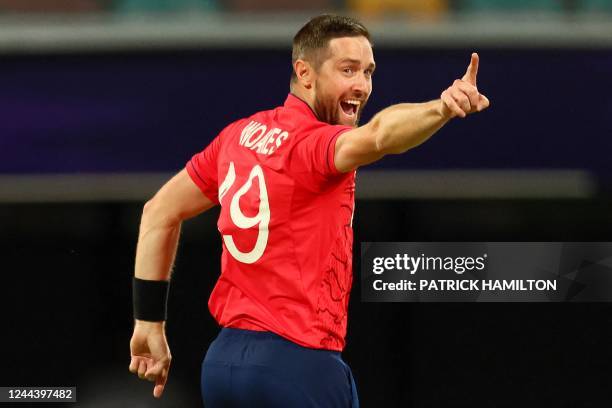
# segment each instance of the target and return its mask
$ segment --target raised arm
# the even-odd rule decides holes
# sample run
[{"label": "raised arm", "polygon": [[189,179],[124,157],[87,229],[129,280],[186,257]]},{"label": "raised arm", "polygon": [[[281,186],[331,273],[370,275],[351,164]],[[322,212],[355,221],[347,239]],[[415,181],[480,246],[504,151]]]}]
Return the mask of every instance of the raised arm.
[{"label": "raised arm", "polygon": [[457,117],[465,118],[469,114],[482,111],[488,107],[490,103],[486,96],[480,93],[477,88],[476,83],[479,61],[478,54],[473,53],[465,75],[460,79],[455,80],[453,84],[441,94],[441,99],[423,103],[406,103],[393,105],[379,112],[365,125],[344,133],[337,138],[334,159],[337,170],[346,172],[381,159],[385,155],[402,153],[424,142],[452,118]]},{"label": "raised arm", "polygon": [[[215,205],[199,189],[191,179],[186,170],[182,170],[163,186],[152,199],[145,204],[141,220],[135,264],[135,278],[147,281],[168,281],[177,248],[182,221],[205,211]],[[161,397],[166,383],[171,359],[171,355],[165,335],[165,321],[155,321],[135,320],[134,332],[130,342],[131,358],[129,370],[142,378],[156,383],[152,394],[157,398]]]}]

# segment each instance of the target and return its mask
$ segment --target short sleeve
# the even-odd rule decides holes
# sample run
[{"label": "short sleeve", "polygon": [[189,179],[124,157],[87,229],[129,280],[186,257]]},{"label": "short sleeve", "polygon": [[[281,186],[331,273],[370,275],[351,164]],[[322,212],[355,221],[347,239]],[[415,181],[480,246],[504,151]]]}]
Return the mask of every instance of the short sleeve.
[{"label": "short sleeve", "polygon": [[218,195],[218,171],[217,162],[221,143],[219,134],[203,151],[194,155],[186,165],[186,169],[191,178],[200,189],[205,196],[215,203],[219,204]]},{"label": "short sleeve", "polygon": [[316,187],[321,183],[325,182],[334,176],[339,174],[334,161],[336,139],[344,132],[353,129],[348,126],[321,124],[305,131],[293,147],[291,156],[288,164],[292,172],[307,185],[312,185]]}]

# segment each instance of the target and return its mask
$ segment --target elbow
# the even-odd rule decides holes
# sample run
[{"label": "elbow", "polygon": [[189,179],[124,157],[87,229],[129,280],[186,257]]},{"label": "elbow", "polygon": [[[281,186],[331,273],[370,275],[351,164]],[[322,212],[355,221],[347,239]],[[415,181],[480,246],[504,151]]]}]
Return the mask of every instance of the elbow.
[{"label": "elbow", "polygon": [[144,207],[143,207],[141,223],[148,226],[155,227],[173,227],[181,223],[180,217],[172,212],[171,206],[167,205],[162,198],[156,195],[145,203]]},{"label": "elbow", "polygon": [[142,221],[154,219],[159,211],[159,207],[155,198],[154,196],[153,198],[149,199],[144,205],[142,212]]},{"label": "elbow", "polygon": [[150,198],[144,205],[142,212],[142,217],[150,217],[152,213],[154,210],[155,202],[155,198]]}]

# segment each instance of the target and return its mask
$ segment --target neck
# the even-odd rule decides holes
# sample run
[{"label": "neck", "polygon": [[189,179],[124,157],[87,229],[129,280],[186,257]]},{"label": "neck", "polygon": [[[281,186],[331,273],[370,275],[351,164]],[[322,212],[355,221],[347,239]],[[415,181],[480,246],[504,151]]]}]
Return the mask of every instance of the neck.
[{"label": "neck", "polygon": [[307,89],[302,86],[298,84],[292,84],[290,88],[290,93],[307,103],[313,112],[315,112],[314,93],[311,89]]}]

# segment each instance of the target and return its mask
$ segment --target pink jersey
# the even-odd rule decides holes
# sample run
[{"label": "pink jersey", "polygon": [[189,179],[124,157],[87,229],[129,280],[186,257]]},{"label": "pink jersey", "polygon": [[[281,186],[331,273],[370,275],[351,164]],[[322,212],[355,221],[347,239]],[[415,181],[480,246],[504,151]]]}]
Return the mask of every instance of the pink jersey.
[{"label": "pink jersey", "polygon": [[334,164],[335,139],[349,126],[335,126],[318,121],[314,113],[304,101],[290,94],[283,105],[275,109],[258,113],[230,124],[202,152],[195,155],[187,165],[187,171],[195,183],[211,201],[222,204],[217,226],[223,241],[222,271],[209,300],[209,309],[220,326],[262,331],[271,331],[302,346],[341,351],[345,344],[348,302],[352,281],[352,218],[354,207],[355,172],[339,173]]}]

